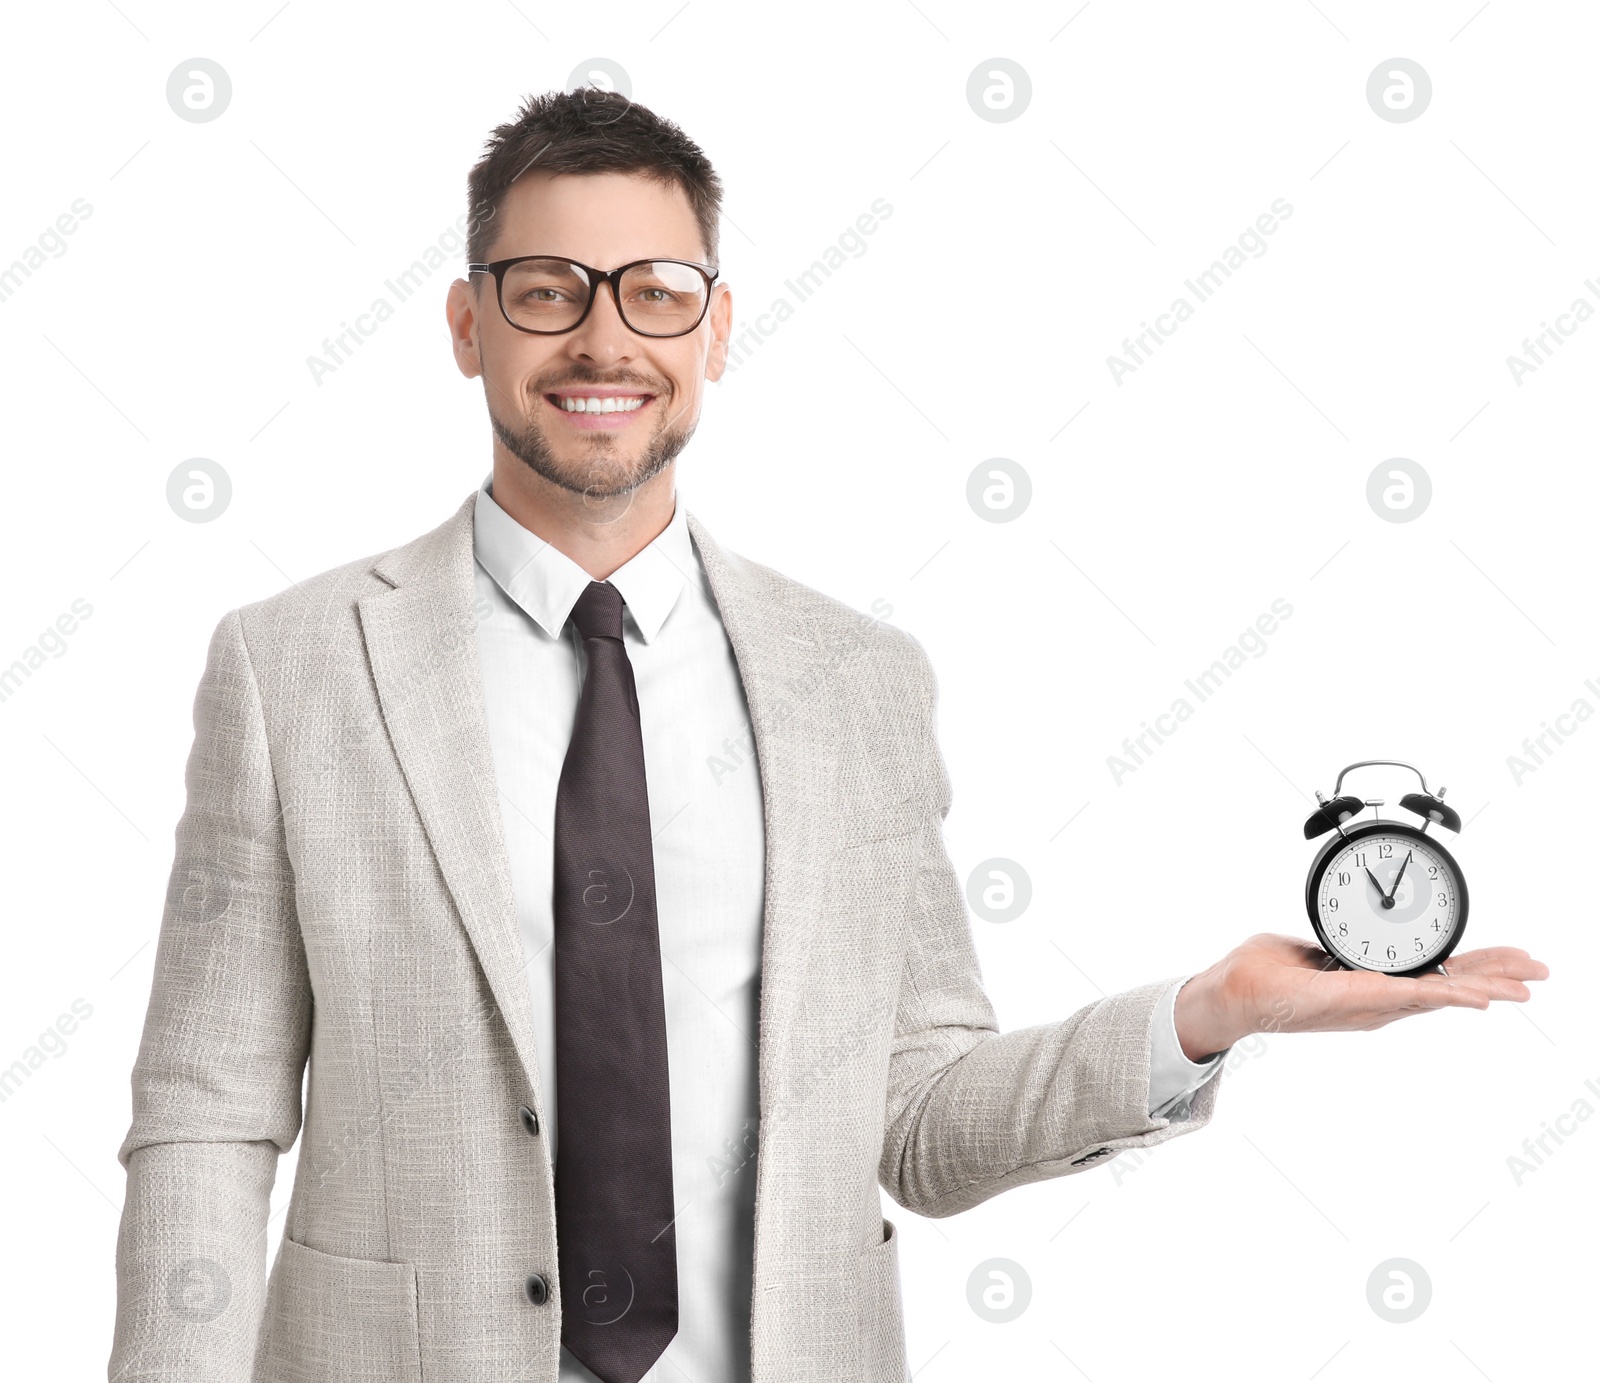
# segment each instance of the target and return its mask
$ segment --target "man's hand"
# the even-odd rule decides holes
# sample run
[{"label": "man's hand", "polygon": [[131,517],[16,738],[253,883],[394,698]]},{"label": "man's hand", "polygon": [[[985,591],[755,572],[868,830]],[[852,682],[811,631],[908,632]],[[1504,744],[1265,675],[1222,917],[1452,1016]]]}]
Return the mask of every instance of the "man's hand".
[{"label": "man's hand", "polygon": [[1344,969],[1316,943],[1281,934],[1258,933],[1184,985],[1177,996],[1174,1019],[1182,1050],[1193,1061],[1200,1061],[1255,1031],[1373,1030],[1408,1015],[1449,1006],[1487,1008],[1493,999],[1525,1002],[1532,996],[1524,981],[1548,978],[1548,967],[1517,947],[1493,947],[1450,955],[1444,965],[1447,974],[1432,972],[1413,977],[1398,977],[1369,971]]}]

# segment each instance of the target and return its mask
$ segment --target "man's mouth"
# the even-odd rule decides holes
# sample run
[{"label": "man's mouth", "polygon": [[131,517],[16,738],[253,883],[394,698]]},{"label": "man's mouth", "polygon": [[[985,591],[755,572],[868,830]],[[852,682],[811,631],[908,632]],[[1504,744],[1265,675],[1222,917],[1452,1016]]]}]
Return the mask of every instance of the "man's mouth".
[{"label": "man's mouth", "polygon": [[549,395],[550,400],[564,411],[596,413],[629,412],[635,411],[648,401],[650,395],[584,396]]},{"label": "man's mouth", "polygon": [[652,393],[613,386],[577,387],[544,393],[544,400],[562,414],[571,425],[581,430],[616,430],[630,426],[656,397]]},{"label": "man's mouth", "polygon": [[596,384],[588,389],[580,384],[569,389],[556,389],[543,397],[566,413],[633,413],[651,400],[655,396],[645,389],[629,389],[611,384]]}]

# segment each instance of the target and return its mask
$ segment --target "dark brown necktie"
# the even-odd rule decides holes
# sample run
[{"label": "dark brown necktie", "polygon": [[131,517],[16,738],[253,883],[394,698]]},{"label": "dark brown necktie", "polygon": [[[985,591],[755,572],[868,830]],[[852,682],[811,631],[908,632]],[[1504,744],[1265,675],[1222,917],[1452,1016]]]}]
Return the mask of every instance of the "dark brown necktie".
[{"label": "dark brown necktie", "polygon": [[574,729],[560,776],[555,809],[553,886],[557,1113],[555,1183],[563,1345],[606,1383],[638,1383],[679,1329],[667,1046],[648,798],[636,686],[623,641],[623,600],[610,583],[590,582],[570,616],[583,639],[587,663]]}]

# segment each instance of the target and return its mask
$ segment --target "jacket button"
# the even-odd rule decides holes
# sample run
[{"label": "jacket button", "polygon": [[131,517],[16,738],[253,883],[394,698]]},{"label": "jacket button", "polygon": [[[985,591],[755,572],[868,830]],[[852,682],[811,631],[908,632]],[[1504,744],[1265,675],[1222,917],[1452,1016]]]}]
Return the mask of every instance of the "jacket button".
[{"label": "jacket button", "polygon": [[523,1105],[518,1107],[518,1114],[523,1126],[530,1136],[537,1136],[539,1132],[539,1125],[537,1116],[533,1110],[527,1106]]},{"label": "jacket button", "polygon": [[543,1305],[548,1299],[550,1294],[548,1282],[543,1275],[536,1273],[529,1275],[525,1282],[525,1292],[530,1302],[536,1305]]}]

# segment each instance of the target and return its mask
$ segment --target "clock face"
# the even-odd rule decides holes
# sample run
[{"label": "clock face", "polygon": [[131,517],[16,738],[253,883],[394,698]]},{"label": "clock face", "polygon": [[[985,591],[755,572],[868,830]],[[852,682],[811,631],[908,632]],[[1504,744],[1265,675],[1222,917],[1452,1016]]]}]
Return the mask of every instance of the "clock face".
[{"label": "clock face", "polygon": [[1398,829],[1387,823],[1378,823],[1333,844],[1312,894],[1325,948],[1346,964],[1364,969],[1401,973],[1423,970],[1448,954],[1465,921],[1466,891],[1452,858],[1441,846],[1421,834]]}]

